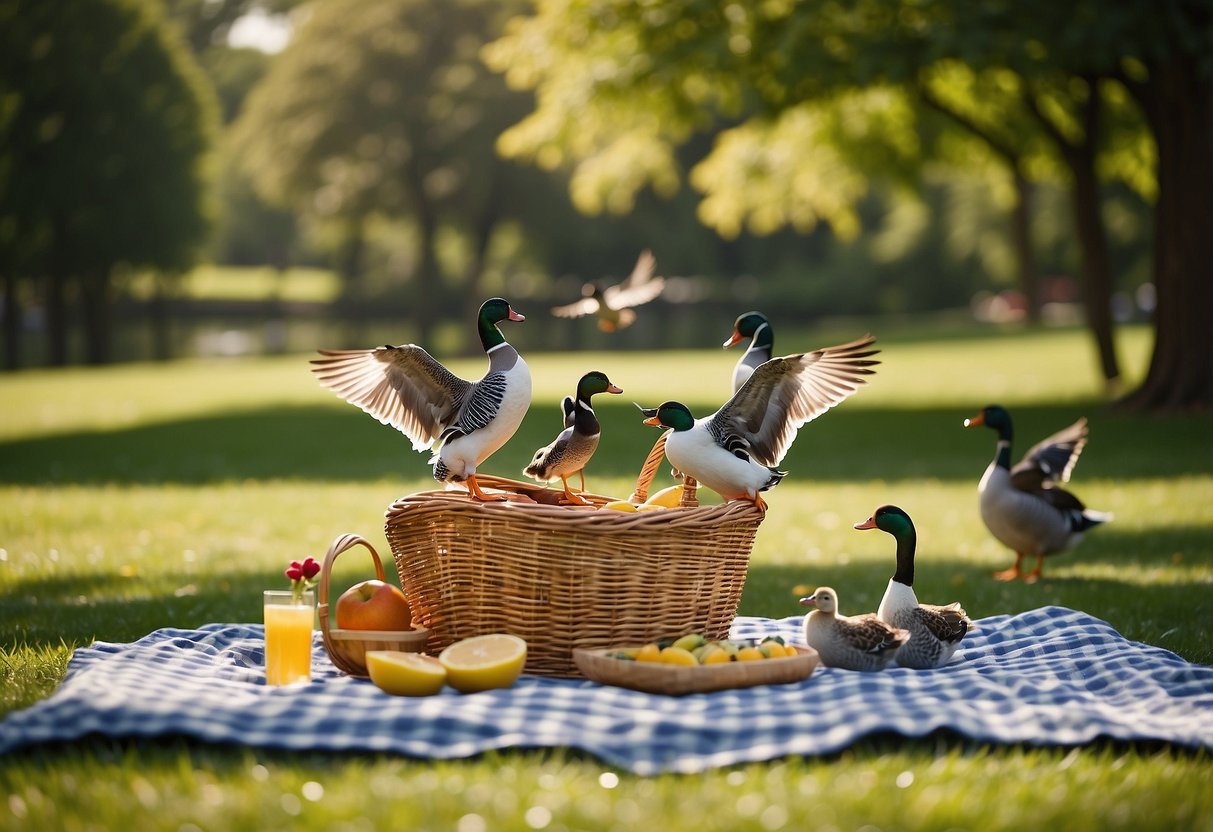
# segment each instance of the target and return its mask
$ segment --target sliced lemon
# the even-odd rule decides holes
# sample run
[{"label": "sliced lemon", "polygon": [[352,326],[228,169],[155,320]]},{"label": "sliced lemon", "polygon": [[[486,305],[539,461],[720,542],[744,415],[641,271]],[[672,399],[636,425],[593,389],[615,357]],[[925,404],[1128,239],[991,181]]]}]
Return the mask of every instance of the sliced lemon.
[{"label": "sliced lemon", "polygon": [[637,512],[637,506],[625,500],[619,500],[606,503],[602,507],[603,509],[607,509],[625,512]]},{"label": "sliced lemon", "polygon": [[438,658],[447,675],[447,682],[456,689],[464,693],[469,693],[512,686],[522,672],[527,653],[527,645],[523,639],[509,634],[496,633],[468,638],[450,645],[441,652]]},{"label": "sliced lemon", "polygon": [[389,694],[408,696],[428,696],[440,691],[447,679],[447,672],[437,659],[417,653],[387,650],[365,652],[365,656],[368,672],[374,684]]}]

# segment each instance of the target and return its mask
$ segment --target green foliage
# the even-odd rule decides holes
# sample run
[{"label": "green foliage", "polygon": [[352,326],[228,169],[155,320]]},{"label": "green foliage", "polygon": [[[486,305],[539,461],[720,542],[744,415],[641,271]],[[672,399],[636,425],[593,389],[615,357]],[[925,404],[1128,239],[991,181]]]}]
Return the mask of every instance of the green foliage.
[{"label": "green foliage", "polygon": [[207,229],[207,164],[214,122],[214,100],[188,53],[167,32],[151,0],[106,0],[77,7],[69,4],[5,0],[0,5],[0,89],[5,90],[0,107],[0,263],[16,264],[18,274],[33,275],[55,270],[68,274],[105,274],[117,262],[171,270],[189,265]]}]

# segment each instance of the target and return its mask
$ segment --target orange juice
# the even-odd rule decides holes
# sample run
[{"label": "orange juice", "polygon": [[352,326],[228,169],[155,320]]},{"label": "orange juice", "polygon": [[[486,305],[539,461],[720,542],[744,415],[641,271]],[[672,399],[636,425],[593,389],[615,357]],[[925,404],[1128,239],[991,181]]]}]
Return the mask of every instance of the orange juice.
[{"label": "orange juice", "polygon": [[267,599],[264,606],[266,679],[266,685],[281,685],[310,680],[311,656],[314,610],[311,603],[295,604],[289,603],[289,593],[287,603],[274,603]]}]

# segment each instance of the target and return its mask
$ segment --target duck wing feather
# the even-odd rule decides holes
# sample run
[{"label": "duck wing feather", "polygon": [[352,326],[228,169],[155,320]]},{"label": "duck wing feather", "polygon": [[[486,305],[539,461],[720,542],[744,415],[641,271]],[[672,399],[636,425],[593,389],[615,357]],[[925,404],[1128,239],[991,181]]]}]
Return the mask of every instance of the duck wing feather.
[{"label": "duck wing feather", "polygon": [[708,429],[721,445],[734,453],[745,453],[759,463],[769,467],[778,465],[791,445],[800,427],[855,393],[875,371],[870,368],[880,361],[870,358],[880,351],[872,348],[875,338],[869,334],[855,341],[806,353],[774,358],[760,365],[745,383],[717,413],[708,418]]},{"label": "duck wing feather", "polygon": [[1086,417],[1079,419],[1070,426],[1033,445],[1011,471],[1012,484],[1020,491],[1037,492],[1054,484],[1067,482],[1087,441],[1088,433]]},{"label": "duck wing feather", "polygon": [[655,258],[650,251],[646,250],[641,252],[631,274],[619,284],[606,288],[603,293],[603,299],[609,307],[616,310],[641,305],[654,299],[660,295],[664,287],[664,278],[652,276],[655,269]]}]

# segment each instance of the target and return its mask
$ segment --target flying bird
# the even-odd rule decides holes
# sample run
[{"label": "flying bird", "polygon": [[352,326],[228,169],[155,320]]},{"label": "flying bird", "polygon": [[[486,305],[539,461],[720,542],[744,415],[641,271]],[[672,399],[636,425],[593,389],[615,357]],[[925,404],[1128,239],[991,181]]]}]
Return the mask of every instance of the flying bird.
[{"label": "flying bird", "polygon": [[505,495],[485,493],[476,482],[476,469],[515,433],[530,406],[532,385],[529,369],[514,347],[507,342],[497,325],[503,321],[525,321],[505,299],[493,298],[481,304],[477,320],[478,332],[490,366],[480,381],[467,381],[455,376],[421,347],[413,344],[356,350],[319,350],[322,357],[311,362],[320,384],[379,420],[400,430],[409,438],[415,451],[433,450],[430,461],[436,481],[464,483],[472,497],[478,500],[505,500]]},{"label": "flying bird", "polygon": [[728,500],[747,499],[764,511],[767,506],[760,493],[775,486],[786,474],[777,468],[796,436],[799,428],[855,393],[872,371],[875,338],[869,334],[854,342],[774,359],[762,364],[724,406],[710,416],[696,420],[686,405],[670,400],[653,409],[637,406],[646,417],[643,423],[672,429],[666,441],[665,454],[676,470],[701,482]]},{"label": "flying bird", "polygon": [[1016,553],[1014,566],[994,574],[997,580],[1009,581],[1020,577],[1023,557],[1030,555],[1037,559],[1034,569],[1022,577],[1027,583],[1041,578],[1044,557],[1067,550],[1079,542],[1087,530],[1112,519],[1112,514],[1089,509],[1075,496],[1057,484],[1067,482],[1087,441],[1088,433],[1087,419],[1083,418],[1032,447],[1014,467],[1010,465],[1013,428],[1010,413],[1000,405],[990,405],[964,423],[965,427],[986,426],[998,432],[995,459],[989,464],[978,486],[980,511],[983,522],[994,537]]},{"label": "flying bird", "polygon": [[659,296],[664,288],[665,278],[653,275],[655,267],[655,258],[649,250],[643,250],[639,256],[632,272],[623,282],[603,289],[596,283],[586,283],[583,287],[583,298],[570,304],[552,308],[552,314],[558,317],[575,318],[593,314],[597,319],[599,328],[605,332],[613,332],[630,326],[636,319],[635,307],[650,302]]}]

